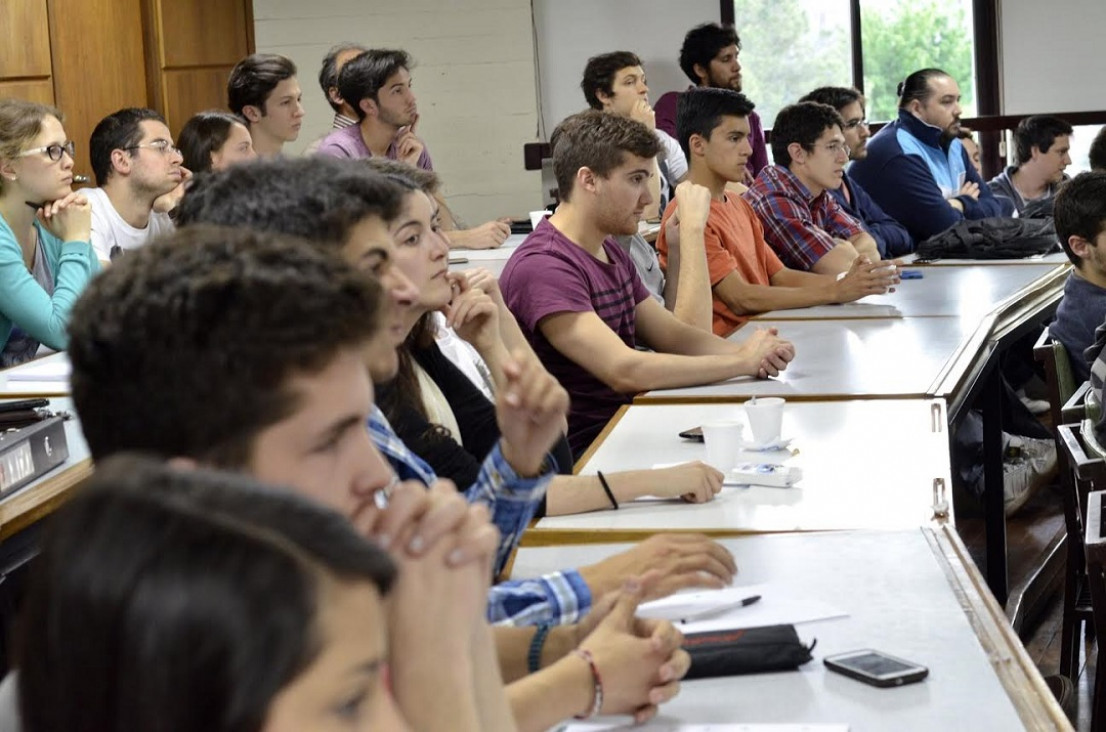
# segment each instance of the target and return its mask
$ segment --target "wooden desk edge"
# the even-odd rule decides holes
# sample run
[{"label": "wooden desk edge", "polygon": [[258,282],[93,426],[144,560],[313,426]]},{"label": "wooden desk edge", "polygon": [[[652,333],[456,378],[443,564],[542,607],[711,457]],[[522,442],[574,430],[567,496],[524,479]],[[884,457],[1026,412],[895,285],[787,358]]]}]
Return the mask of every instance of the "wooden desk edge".
[{"label": "wooden desk edge", "polygon": [[1071,723],[1051,693],[1020,640],[1011,627],[1004,611],[993,597],[953,526],[945,524],[924,531],[956,595],[998,678],[1027,730],[1073,730]]},{"label": "wooden desk edge", "polygon": [[6,539],[51,514],[68,498],[71,490],[91,474],[93,469],[91,457],[64,468],[57,474],[44,479],[41,483],[21,489],[0,502],[0,541]]},{"label": "wooden desk edge", "polygon": [[[71,391],[67,385],[65,387],[30,389],[23,391],[9,391],[4,387],[0,387],[0,400],[30,399],[33,398],[67,398],[71,397]],[[41,383],[39,382],[23,382],[26,383]]]}]

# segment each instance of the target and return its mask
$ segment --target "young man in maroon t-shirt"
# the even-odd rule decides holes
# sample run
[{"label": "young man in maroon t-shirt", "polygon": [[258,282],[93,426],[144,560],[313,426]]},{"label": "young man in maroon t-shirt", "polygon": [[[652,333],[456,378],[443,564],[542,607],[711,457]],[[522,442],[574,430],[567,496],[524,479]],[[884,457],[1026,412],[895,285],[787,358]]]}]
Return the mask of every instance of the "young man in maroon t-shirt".
[{"label": "young man in maroon t-shirt", "polygon": [[[539,225],[504,268],[500,284],[507,303],[539,357],[570,394],[569,439],[575,453],[581,455],[620,406],[642,391],[708,383],[743,375],[765,377],[778,374],[794,356],[793,346],[769,331],[758,331],[738,345],[683,323],[648,295],[631,261],[612,236],[636,233],[642,210],[649,204],[648,180],[659,148],[655,135],[641,123],[592,110],[569,117],[552,133],[553,162],[561,203],[554,215]],[[703,227],[709,209],[705,205],[700,212],[684,211],[680,226]],[[653,348],[652,353],[636,349],[639,344]]]}]

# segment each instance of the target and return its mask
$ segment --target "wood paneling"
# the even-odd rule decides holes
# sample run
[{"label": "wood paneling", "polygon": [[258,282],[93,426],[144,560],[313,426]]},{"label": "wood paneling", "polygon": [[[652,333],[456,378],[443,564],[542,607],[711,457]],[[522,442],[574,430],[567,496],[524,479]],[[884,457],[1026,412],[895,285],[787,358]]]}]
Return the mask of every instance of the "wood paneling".
[{"label": "wood paneling", "polygon": [[253,49],[252,0],[0,0],[0,96],[17,97],[57,105],[65,115],[66,132],[77,144],[76,171],[89,175],[88,144],[92,129],[104,117],[124,107],[153,107],[165,115],[174,134],[193,113],[208,108],[225,108],[225,83],[231,67]]},{"label": "wood paneling", "polygon": [[49,77],[51,73],[50,40],[46,0],[1,0],[0,5],[0,78],[27,77]]},{"label": "wood paneling", "polygon": [[65,114],[67,134],[77,142],[76,170],[87,174],[91,172],[88,162],[88,143],[91,132],[100,119],[122,108],[148,106],[141,0],[49,0],[54,85],[57,104]]},{"label": "wood paneling", "polygon": [[240,0],[153,0],[159,12],[153,16],[159,18],[163,41],[159,58],[164,69],[206,65],[206,66],[223,65],[231,67],[249,53],[247,26],[248,18],[247,3]]},{"label": "wood paneling", "polygon": [[252,0],[143,0],[146,14],[147,69],[151,104],[165,115],[171,130],[175,135],[187,119],[199,111],[226,108],[226,82],[230,71],[240,59],[252,52],[253,44]]},{"label": "wood paneling", "polygon": [[0,98],[16,98],[50,105],[54,105],[54,94],[52,82],[48,79],[44,80],[14,81],[6,81],[0,78]]},{"label": "wood paneling", "polygon": [[210,109],[226,109],[226,83],[232,66],[217,69],[167,70],[161,75],[165,102],[163,111],[173,135],[178,135],[182,126],[190,117],[198,112]]}]

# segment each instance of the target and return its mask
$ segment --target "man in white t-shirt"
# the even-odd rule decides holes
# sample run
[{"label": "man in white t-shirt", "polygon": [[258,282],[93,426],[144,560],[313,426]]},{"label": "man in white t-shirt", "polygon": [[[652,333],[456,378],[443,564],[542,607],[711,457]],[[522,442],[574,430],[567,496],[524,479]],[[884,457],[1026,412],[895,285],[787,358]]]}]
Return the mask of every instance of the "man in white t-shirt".
[{"label": "man in white t-shirt", "polygon": [[181,166],[183,159],[162,116],[152,109],[126,108],[99,121],[90,138],[90,160],[99,188],[84,190],[92,209],[92,244],[100,261],[107,262],[125,252],[139,247],[163,234],[173,232],[174,226],[168,214],[179,202],[191,173]]}]

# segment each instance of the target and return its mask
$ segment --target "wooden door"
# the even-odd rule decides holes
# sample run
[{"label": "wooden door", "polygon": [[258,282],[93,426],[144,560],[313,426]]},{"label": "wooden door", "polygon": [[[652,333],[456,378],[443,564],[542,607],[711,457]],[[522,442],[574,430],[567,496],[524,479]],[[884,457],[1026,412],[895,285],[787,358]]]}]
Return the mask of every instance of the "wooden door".
[{"label": "wooden door", "polygon": [[54,104],[48,12],[45,0],[3,0],[0,4],[0,98],[20,98],[47,104]]},{"label": "wooden door", "polygon": [[171,129],[175,135],[187,119],[196,113],[206,109],[226,109],[226,82],[230,71],[237,62],[250,53],[253,47],[252,3],[248,0],[145,0],[148,18],[147,39],[152,51],[148,56],[151,102],[165,115]]},{"label": "wooden door", "polygon": [[77,142],[76,170],[92,177],[88,162],[88,142],[93,129],[100,119],[122,108],[147,106],[147,100],[141,0],[48,0],[55,102],[66,116],[66,129],[70,137]]}]

